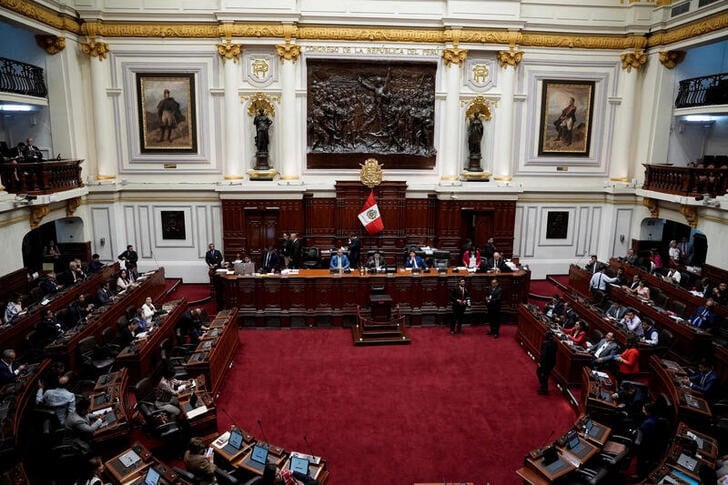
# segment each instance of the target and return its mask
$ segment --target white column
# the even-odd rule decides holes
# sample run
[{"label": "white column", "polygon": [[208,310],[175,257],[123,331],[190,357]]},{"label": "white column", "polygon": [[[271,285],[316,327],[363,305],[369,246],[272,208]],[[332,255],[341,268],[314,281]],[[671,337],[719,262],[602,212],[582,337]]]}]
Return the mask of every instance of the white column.
[{"label": "white column", "polygon": [[442,57],[445,64],[445,75],[446,93],[444,120],[443,126],[444,132],[441,138],[443,140],[440,152],[441,174],[441,185],[450,185],[459,180],[459,173],[461,169],[461,148],[462,134],[460,129],[463,125],[461,118],[459,103],[462,71],[461,66],[467,56],[467,51],[455,47],[444,49]]},{"label": "white column", "polygon": [[242,135],[240,127],[241,105],[238,93],[241,77],[240,65],[237,61],[238,57],[227,58],[222,56],[224,67],[225,142],[224,179],[229,180],[243,179],[243,157],[241,141]]},{"label": "white column", "polygon": [[116,156],[114,131],[112,116],[112,107],[106,91],[110,86],[110,78],[109,63],[104,61],[109,50],[108,44],[92,40],[90,42],[81,44],[81,49],[83,53],[88,55],[90,60],[94,122],[97,171],[96,179],[101,180],[115,180],[118,174],[118,167]]},{"label": "white column", "polygon": [[514,103],[513,101],[516,66],[510,66],[506,64],[502,66],[499,78],[499,83],[501,87],[501,97],[496,112],[496,119],[494,132],[495,144],[494,157],[492,163],[492,176],[494,180],[507,181],[511,180],[512,176],[513,141],[513,115]]},{"label": "white column", "polygon": [[609,172],[610,180],[620,182],[631,182],[630,168],[631,162],[636,96],[636,92],[639,70],[646,63],[647,55],[643,52],[637,51],[622,55],[622,69],[620,73],[619,80],[621,103],[616,115],[614,136],[612,144],[612,154]]},{"label": "white column", "polygon": [[279,136],[281,143],[279,142],[281,158],[279,162],[280,180],[287,184],[300,179],[301,171],[301,163],[299,159],[297,122],[296,95],[296,78],[295,59],[286,59],[281,56],[281,107],[279,121],[281,129]]}]

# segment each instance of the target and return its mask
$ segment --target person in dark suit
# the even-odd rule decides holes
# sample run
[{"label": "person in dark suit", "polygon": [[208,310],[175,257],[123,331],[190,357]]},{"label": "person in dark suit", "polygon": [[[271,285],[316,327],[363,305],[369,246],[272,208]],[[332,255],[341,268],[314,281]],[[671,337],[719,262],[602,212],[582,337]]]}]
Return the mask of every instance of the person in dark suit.
[{"label": "person in dark suit", "polygon": [[502,288],[499,283],[498,279],[494,278],[491,281],[491,286],[489,294],[486,299],[488,313],[488,317],[490,325],[490,330],[487,334],[497,339],[499,337],[501,305],[502,297]]},{"label": "person in dark suit", "polygon": [[187,451],[185,451],[183,459],[186,469],[194,475],[198,479],[200,484],[210,484],[217,483],[215,477],[215,471],[216,467],[212,460],[212,455],[206,457],[205,453],[208,447],[202,439],[194,436],[190,441]]},{"label": "person in dark suit", "polygon": [[414,250],[410,250],[407,257],[405,261],[405,267],[415,269],[427,269],[427,265],[421,257],[416,255],[416,253]]},{"label": "person in dark suit", "polygon": [[121,253],[118,257],[118,259],[124,261],[126,269],[129,271],[136,273],[137,264],[138,260],[138,254],[134,249],[132,245],[128,245],[125,251]]},{"label": "person in dark suit", "polygon": [[553,333],[551,330],[547,330],[544,335],[544,338],[541,345],[541,353],[536,372],[540,385],[537,393],[541,395],[548,395],[548,382],[549,376],[556,363],[556,344],[553,339]]},{"label": "person in dark suit", "polygon": [[36,329],[38,342],[39,342],[44,346],[55,340],[57,338],[64,332],[60,323],[56,318],[52,310],[46,310],[44,316],[37,325]]},{"label": "person in dark suit", "polygon": [[613,302],[606,312],[606,316],[611,319],[617,320],[618,321],[622,319],[626,313],[627,309],[618,302]]},{"label": "person in dark suit", "polygon": [[215,248],[214,242],[208,245],[208,251],[206,252],[205,259],[208,266],[211,271],[217,270],[222,267],[223,257],[221,252]]},{"label": "person in dark suit", "polygon": [[705,304],[697,308],[694,314],[690,316],[689,321],[691,325],[697,328],[708,329],[715,327],[717,317],[715,311],[715,302],[712,298],[708,298]]},{"label": "person in dark suit", "polygon": [[596,255],[591,255],[590,260],[585,266],[586,270],[591,273],[596,273],[602,269],[606,267],[606,265],[598,260]]},{"label": "person in dark suit", "polygon": [[487,243],[484,248],[483,255],[485,257],[486,261],[493,258],[494,253],[498,251],[497,250],[494,244],[494,240],[491,236],[487,241]]},{"label": "person in dark suit", "polygon": [[700,392],[706,400],[711,401],[716,400],[718,392],[718,375],[714,368],[713,362],[707,358],[703,358],[698,365],[698,372],[690,375],[686,383],[690,389]]},{"label": "person in dark suit", "polygon": [[101,305],[105,305],[113,301],[114,297],[109,287],[109,282],[105,281],[102,285],[102,287],[97,290],[97,302]]},{"label": "person in dark suit", "polygon": [[296,269],[301,267],[302,255],[302,241],[298,237],[298,233],[291,233],[291,267]]},{"label": "person in dark suit", "polygon": [[275,249],[272,245],[267,247],[263,255],[262,262],[262,271],[265,273],[277,272],[280,271],[280,257]]},{"label": "person in dark suit", "polygon": [[283,257],[283,265],[285,268],[289,268],[291,264],[292,246],[292,241],[290,235],[285,232],[282,234],[281,247],[281,254]]},{"label": "person in dark suit", "polygon": [[52,295],[58,292],[62,287],[56,280],[56,275],[54,272],[50,272],[43,276],[42,276],[39,282],[39,286],[43,291],[44,296]]},{"label": "person in dark suit", "polygon": [[377,250],[367,261],[367,266],[369,270],[380,271],[386,268],[386,263],[384,259]]},{"label": "person in dark suit", "polygon": [[589,353],[592,355],[593,359],[590,365],[593,368],[599,368],[612,361],[614,355],[616,355],[619,350],[619,344],[615,341],[613,332],[607,332],[607,334],[596,344],[589,349]]},{"label": "person in dark suit", "polygon": [[485,271],[510,272],[510,268],[506,264],[505,260],[498,251],[494,252],[494,253],[492,258],[488,259],[486,264]]},{"label": "person in dark suit", "polygon": [[348,247],[349,255],[348,253],[349,262],[351,267],[356,268],[360,266],[360,262],[361,242],[356,234],[352,234],[349,239],[349,243]]},{"label": "person in dark suit", "polygon": [[2,358],[0,360],[0,386],[10,383],[15,382],[17,376],[25,367],[25,365],[20,365],[16,360],[16,355],[14,349],[5,349],[2,354]]},{"label": "person in dark suit", "polygon": [[450,294],[450,298],[452,305],[453,314],[451,319],[450,328],[450,334],[454,334],[457,329],[457,333],[462,333],[462,324],[465,311],[470,303],[470,294],[465,285],[465,278],[460,278],[458,282],[458,286],[453,289]]}]

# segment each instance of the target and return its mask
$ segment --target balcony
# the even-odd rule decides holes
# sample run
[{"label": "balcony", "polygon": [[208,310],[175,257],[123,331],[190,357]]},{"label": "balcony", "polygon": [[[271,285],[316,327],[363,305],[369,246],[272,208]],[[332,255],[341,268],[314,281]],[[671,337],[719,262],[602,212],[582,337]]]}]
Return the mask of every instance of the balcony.
[{"label": "balcony", "polygon": [[675,109],[697,107],[715,105],[724,105],[728,104],[728,73],[723,73],[707,76],[688,79],[680,81],[678,94],[675,103]]},{"label": "balcony", "polygon": [[79,188],[83,186],[81,178],[81,169],[80,165],[83,160],[62,160],[60,161],[48,161],[27,163],[23,162],[17,162],[3,163],[0,167],[0,175],[2,183],[8,193],[17,194],[39,195],[48,194]]},{"label": "balcony", "polygon": [[645,179],[642,189],[674,195],[694,197],[700,195],[707,195],[712,198],[724,195],[727,189],[728,166],[724,165],[718,168],[712,168],[711,164],[707,168],[689,167],[676,167],[668,165],[660,165],[642,164],[645,168]]},{"label": "balcony", "polygon": [[44,80],[43,69],[39,67],[6,58],[0,58],[0,92],[10,93],[45,98],[47,95],[47,88]]}]

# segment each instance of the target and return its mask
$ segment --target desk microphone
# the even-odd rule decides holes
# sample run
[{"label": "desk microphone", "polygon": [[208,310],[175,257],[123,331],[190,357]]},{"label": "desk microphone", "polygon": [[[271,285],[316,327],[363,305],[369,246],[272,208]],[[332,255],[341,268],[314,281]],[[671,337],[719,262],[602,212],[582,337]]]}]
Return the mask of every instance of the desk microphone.
[{"label": "desk microphone", "polygon": [[233,419],[223,407],[219,406],[217,406],[225,415],[230,421],[232,426],[233,426],[237,428],[237,426],[234,419]]},{"label": "desk microphone", "polygon": [[261,432],[261,436],[262,435],[265,442],[270,445],[270,443],[267,438],[262,425],[262,421],[259,417],[259,419],[257,419],[257,423]]},{"label": "desk microphone", "polygon": [[308,440],[306,435],[304,435],[303,438],[307,446],[309,455],[310,455],[312,461],[314,461],[316,456],[313,452],[312,448]]},{"label": "desk microphone", "polygon": [[543,456],[546,446],[551,440],[551,439],[555,433],[555,430],[552,430],[545,441],[543,443],[538,449],[534,450],[529,453],[531,459],[535,460]]}]

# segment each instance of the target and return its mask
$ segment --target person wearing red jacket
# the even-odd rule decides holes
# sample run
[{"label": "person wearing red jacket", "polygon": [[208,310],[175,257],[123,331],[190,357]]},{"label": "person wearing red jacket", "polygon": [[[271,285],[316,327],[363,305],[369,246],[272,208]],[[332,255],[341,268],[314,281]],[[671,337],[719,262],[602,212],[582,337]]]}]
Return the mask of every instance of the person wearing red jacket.
[{"label": "person wearing red jacket", "polygon": [[567,334],[569,340],[576,346],[586,348],[587,344],[587,324],[579,319],[572,327],[563,329],[563,333]]},{"label": "person wearing red jacket", "polygon": [[635,375],[639,373],[639,360],[638,337],[632,336],[627,341],[625,350],[620,354],[615,355],[614,358],[618,365],[617,375],[620,381]]},{"label": "person wearing red jacket", "polygon": [[476,269],[480,267],[481,261],[481,256],[479,250],[475,246],[471,246],[468,250],[464,251],[462,260],[465,267],[471,269]]}]

